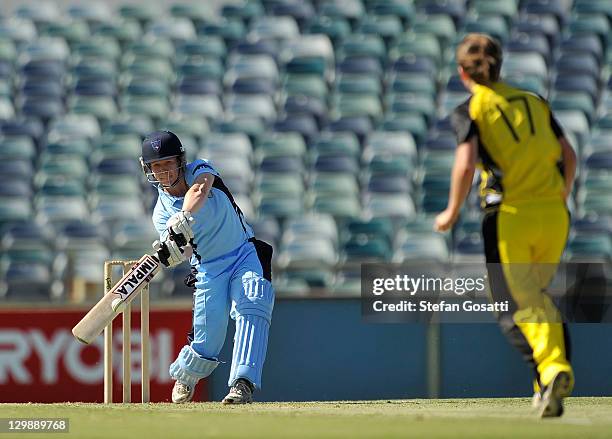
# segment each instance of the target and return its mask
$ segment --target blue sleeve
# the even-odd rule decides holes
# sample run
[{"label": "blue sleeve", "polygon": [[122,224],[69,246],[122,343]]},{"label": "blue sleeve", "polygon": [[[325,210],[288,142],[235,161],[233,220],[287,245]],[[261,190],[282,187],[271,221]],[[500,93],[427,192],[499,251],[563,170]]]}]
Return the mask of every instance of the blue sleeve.
[{"label": "blue sleeve", "polygon": [[205,173],[209,173],[219,177],[220,175],[208,160],[201,159],[197,159],[187,165],[186,170],[186,174],[185,178],[188,186],[191,186],[198,176]]},{"label": "blue sleeve", "polygon": [[153,211],[152,219],[154,226],[156,230],[160,236],[160,240],[163,241],[168,238],[168,233],[166,225],[169,218],[170,218],[170,214],[164,209],[158,198],[158,200]]}]

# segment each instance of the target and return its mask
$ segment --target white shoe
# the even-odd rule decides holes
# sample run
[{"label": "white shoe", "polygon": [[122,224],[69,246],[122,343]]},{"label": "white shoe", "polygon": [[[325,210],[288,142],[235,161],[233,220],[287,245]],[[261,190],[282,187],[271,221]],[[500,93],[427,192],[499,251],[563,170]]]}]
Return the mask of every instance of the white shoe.
[{"label": "white shoe", "polygon": [[245,404],[253,402],[253,391],[252,386],[247,380],[243,379],[238,379],[230,389],[229,393],[222,401],[223,404]]},{"label": "white shoe", "polygon": [[191,387],[177,381],[176,381],[172,391],[172,402],[177,404],[189,402],[191,401],[194,395],[195,387],[191,388]]},{"label": "white shoe", "polygon": [[540,406],[542,398],[542,394],[538,391],[539,392],[535,392],[532,398],[532,404],[531,402],[532,408],[537,410]]},{"label": "white shoe", "polygon": [[566,372],[561,372],[556,375],[548,386],[542,391],[538,409],[540,417],[559,417],[564,413],[563,400],[564,398],[570,396],[570,383],[571,379],[569,374]]}]

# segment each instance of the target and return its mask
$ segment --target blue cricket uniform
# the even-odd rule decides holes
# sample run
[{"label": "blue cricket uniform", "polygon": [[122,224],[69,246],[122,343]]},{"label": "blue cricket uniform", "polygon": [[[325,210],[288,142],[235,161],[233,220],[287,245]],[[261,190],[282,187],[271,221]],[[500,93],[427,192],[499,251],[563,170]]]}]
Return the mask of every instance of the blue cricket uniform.
[{"label": "blue cricket uniform", "polygon": [[[170,367],[170,374],[174,379],[191,386],[210,374],[219,365],[218,356],[226,337],[227,324],[229,315],[236,321],[236,331],[229,385],[239,378],[246,378],[257,387],[261,388],[261,375],[266,353],[269,329],[274,302],[274,290],[271,283],[271,247],[261,241],[255,240],[252,229],[246,221],[218,173],[208,161],[200,159],[186,165],[185,178],[189,188],[200,174],[209,173],[216,177],[205,204],[198,212],[191,212],[195,219],[193,226],[195,248],[199,258],[194,254],[190,262],[197,272],[195,285],[193,323],[193,340],[181,350],[178,358]],[[167,220],[182,209],[184,198],[171,196],[160,188],[152,219],[161,239],[167,238]]]}]

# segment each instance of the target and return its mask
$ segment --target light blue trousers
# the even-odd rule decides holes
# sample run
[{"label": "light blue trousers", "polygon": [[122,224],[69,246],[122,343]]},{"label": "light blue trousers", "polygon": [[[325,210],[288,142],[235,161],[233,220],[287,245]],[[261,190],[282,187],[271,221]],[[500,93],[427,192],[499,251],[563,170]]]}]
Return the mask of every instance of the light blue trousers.
[{"label": "light blue trousers", "polygon": [[170,375],[174,379],[191,386],[212,373],[219,363],[218,356],[225,341],[229,316],[236,321],[236,328],[230,376],[228,382],[230,386],[239,378],[246,378],[257,388],[261,388],[261,377],[266,354],[269,330],[274,303],[274,290],[270,281],[264,277],[263,261],[260,261],[253,243],[247,242],[235,251],[202,265],[196,277],[193,323],[194,335],[193,340],[190,344],[183,347],[178,357],[170,367]]}]

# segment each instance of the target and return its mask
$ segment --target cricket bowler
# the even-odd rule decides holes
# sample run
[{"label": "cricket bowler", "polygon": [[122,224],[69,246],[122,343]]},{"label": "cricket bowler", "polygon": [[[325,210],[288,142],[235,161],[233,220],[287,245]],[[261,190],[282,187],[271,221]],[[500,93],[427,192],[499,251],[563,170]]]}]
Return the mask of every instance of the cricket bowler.
[{"label": "cricket bowler", "polygon": [[458,46],[456,56],[460,78],[471,95],[467,101],[456,108],[450,119],[458,142],[447,209],[436,217],[435,228],[439,231],[448,230],[457,220],[461,207],[469,192],[477,162],[481,169],[481,195],[484,212],[482,231],[493,301],[510,301],[510,311],[497,314],[504,333],[512,345],[518,348],[534,371],[534,406],[542,417],[557,417],[563,414],[563,399],[571,394],[575,379],[570,362],[569,336],[561,315],[546,291],[554,275],[566,244],[570,221],[565,199],[571,194],[576,166],[576,156],[545,100],[536,94],[512,87],[500,80],[502,50],[499,42],[485,34],[468,34]]}]

